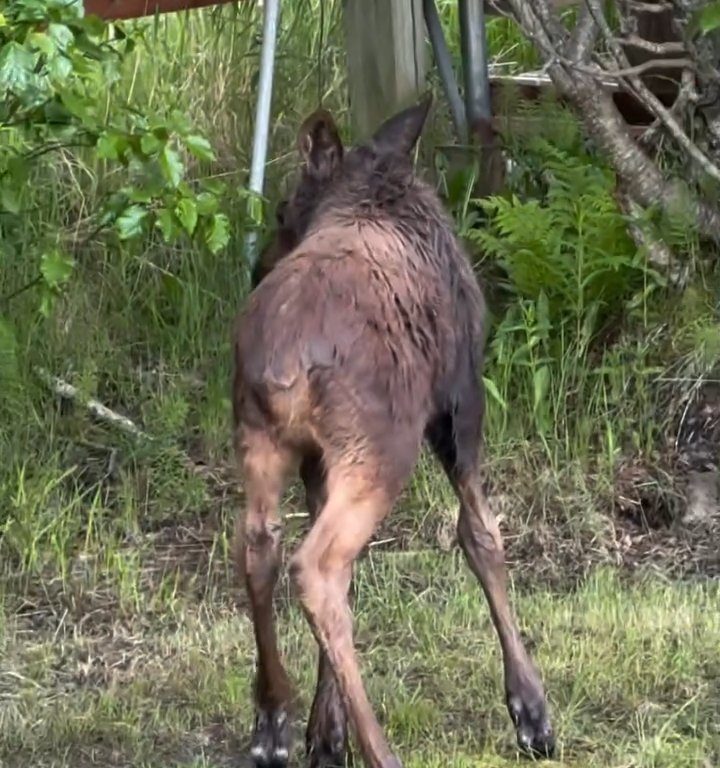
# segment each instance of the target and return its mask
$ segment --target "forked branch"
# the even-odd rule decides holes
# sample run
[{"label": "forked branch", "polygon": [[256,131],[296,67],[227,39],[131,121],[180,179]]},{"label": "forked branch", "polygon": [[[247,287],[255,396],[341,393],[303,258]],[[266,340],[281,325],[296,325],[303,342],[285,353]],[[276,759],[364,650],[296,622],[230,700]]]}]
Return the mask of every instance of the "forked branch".
[{"label": "forked branch", "polygon": [[[682,179],[668,180],[658,165],[635,140],[617,107],[605,82],[618,79],[657,120],[651,129],[655,134],[661,127],[703,173],[720,182],[720,168],[690,137],[683,127],[683,108],[693,103],[695,96],[691,83],[694,64],[689,50],[682,59],[660,59],[632,66],[620,40],[610,28],[599,0],[584,0],[576,27],[570,34],[557,32],[560,19],[547,0],[507,0],[507,4],[516,20],[547,63],[547,72],[561,95],[576,109],[590,135],[605,152],[624,185],[629,198],[643,206],[676,210],[683,205],[692,216],[701,235],[720,242],[720,212],[715,203],[705,199]],[[646,71],[663,67],[684,68],[683,84],[675,107],[667,108],[647,86],[641,77]],[[593,54],[597,38],[602,39],[611,55],[608,62]],[[655,10],[655,4],[627,2],[623,5],[635,12]]]}]

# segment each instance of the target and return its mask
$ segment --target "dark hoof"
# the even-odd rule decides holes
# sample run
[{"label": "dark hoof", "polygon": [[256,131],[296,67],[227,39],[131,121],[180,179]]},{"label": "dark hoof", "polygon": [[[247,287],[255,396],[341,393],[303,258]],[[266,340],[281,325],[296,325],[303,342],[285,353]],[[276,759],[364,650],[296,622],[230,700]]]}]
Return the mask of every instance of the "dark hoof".
[{"label": "dark hoof", "polygon": [[508,709],[516,729],[518,745],[521,751],[533,758],[552,758],[555,748],[555,738],[543,698],[531,697],[525,699],[516,695],[508,695]]},{"label": "dark hoof", "polygon": [[289,758],[290,736],[290,727],[287,712],[283,709],[278,709],[271,712],[259,711],[256,716],[255,724],[250,749],[250,757],[255,768],[286,768]]},{"label": "dark hoof", "polygon": [[351,764],[348,754],[347,732],[343,718],[321,729],[317,727],[309,727],[306,737],[306,749],[310,768],[345,768]]},{"label": "dark hoof", "polygon": [[308,750],[309,768],[345,768],[351,764],[346,755],[344,750],[339,750],[330,749],[323,746],[318,748],[314,747]]}]

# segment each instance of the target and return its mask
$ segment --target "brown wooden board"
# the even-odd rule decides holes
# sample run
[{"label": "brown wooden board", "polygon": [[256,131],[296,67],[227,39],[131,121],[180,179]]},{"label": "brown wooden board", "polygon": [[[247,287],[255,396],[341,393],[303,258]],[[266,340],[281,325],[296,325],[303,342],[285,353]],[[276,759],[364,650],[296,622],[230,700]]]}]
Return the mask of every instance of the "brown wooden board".
[{"label": "brown wooden board", "polygon": [[235,0],[84,0],[84,6],[87,14],[93,14],[108,20],[130,19],[153,15],[159,13],[175,12],[233,2]]}]

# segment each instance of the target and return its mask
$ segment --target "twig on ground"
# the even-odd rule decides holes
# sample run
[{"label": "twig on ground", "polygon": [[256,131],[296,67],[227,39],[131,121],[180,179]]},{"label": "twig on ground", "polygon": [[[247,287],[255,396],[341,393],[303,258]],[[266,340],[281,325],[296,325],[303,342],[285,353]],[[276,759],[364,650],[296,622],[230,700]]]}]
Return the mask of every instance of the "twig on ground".
[{"label": "twig on ground", "polygon": [[58,396],[79,402],[95,416],[101,420],[112,424],[127,433],[143,439],[154,440],[151,436],[138,427],[131,419],[112,410],[95,398],[84,398],[76,387],[62,379],[51,374],[43,368],[36,368],[36,372],[41,380]]},{"label": "twig on ground", "polygon": [[[142,429],[129,418],[114,411],[95,398],[86,397],[73,385],[61,378],[53,375],[44,369],[39,367],[34,370],[42,382],[55,394],[63,398],[77,402],[84,406],[91,414],[100,420],[116,427],[125,433],[142,440],[153,442],[155,438]],[[210,466],[196,462],[181,450],[180,455],[183,466],[188,472],[207,481],[216,489],[220,490],[235,484],[223,468]]]},{"label": "twig on ground", "polygon": [[375,541],[371,541],[368,545],[369,548],[373,548],[389,544],[396,541],[398,537],[391,537],[384,539]]}]

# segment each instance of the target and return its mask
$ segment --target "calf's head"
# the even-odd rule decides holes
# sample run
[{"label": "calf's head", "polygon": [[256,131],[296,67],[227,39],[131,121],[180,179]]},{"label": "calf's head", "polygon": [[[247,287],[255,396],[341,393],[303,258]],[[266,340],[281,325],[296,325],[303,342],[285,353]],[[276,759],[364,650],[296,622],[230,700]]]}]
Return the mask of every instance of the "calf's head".
[{"label": "calf's head", "polygon": [[272,239],[260,255],[252,274],[252,287],[256,286],[273,268],[275,264],[295,249],[306,233],[318,208],[342,194],[344,185],[365,185],[370,188],[384,161],[407,164],[407,174],[413,173],[410,155],[422,131],[432,100],[430,96],[426,96],[421,102],[398,113],[384,122],[368,141],[349,149],[344,147],[332,116],[325,110],[317,110],[303,122],[298,132],[297,145],[301,160],[297,183],[289,196],[278,203],[276,210],[276,226]]}]

